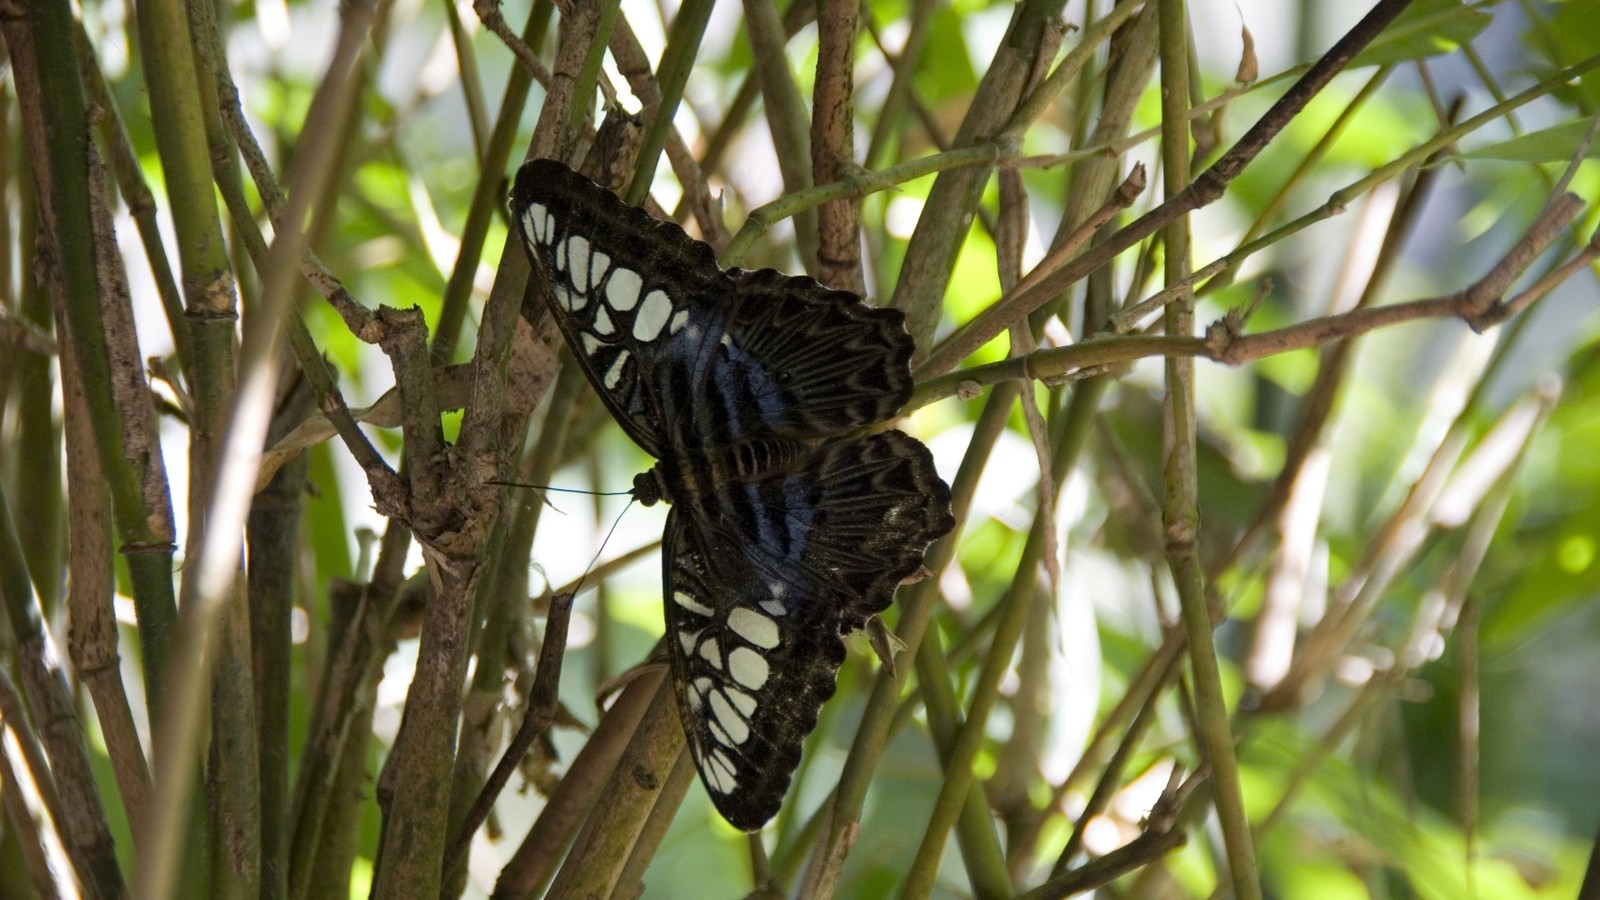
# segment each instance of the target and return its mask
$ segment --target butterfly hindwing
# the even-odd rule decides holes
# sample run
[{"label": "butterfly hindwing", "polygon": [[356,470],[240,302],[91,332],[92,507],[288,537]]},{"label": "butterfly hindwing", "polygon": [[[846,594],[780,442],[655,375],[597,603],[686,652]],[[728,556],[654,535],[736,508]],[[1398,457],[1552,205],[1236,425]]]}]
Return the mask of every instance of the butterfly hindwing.
[{"label": "butterfly hindwing", "polygon": [[692,757],[716,809],[735,827],[756,831],[779,810],[806,737],[814,729],[821,705],[834,693],[837,669],[846,655],[839,634],[839,605],[819,588],[796,578],[773,579],[771,569],[719,534],[705,534],[687,524],[683,509],[673,509],[664,537],[666,634],[678,705]]},{"label": "butterfly hindwing", "polygon": [[754,829],[777,809],[823,702],[831,696],[844,651],[840,637],[887,607],[898,584],[920,566],[926,544],[951,529],[948,489],[934,474],[928,449],[902,432],[888,431],[817,448],[793,465],[713,492],[680,497],[668,527],[666,595],[669,654],[673,660],[678,697],[695,761],[718,809],[735,826]]}]

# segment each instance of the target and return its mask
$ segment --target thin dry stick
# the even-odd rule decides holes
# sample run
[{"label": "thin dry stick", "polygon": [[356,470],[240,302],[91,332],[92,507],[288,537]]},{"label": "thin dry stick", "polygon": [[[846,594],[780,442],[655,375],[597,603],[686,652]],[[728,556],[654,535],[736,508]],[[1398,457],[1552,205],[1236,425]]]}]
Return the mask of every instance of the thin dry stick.
[{"label": "thin dry stick", "polygon": [[1434,318],[1457,318],[1478,330],[1494,326],[1548,292],[1563,277],[1569,277],[1600,256],[1600,233],[1569,262],[1511,301],[1501,301],[1505,289],[1581,211],[1581,202],[1570,194],[1548,207],[1526,235],[1481,280],[1465,290],[1452,294],[1327,316],[1257,334],[1242,334],[1243,318],[1235,313],[1211,325],[1203,338],[1156,335],[1116,335],[1093,338],[1064,347],[1041,350],[1026,356],[958,371],[922,382],[904,409],[908,411],[975,387],[1023,377],[1049,381],[1086,369],[1130,362],[1149,356],[1197,356],[1235,366],[1269,356],[1320,345],[1411,321]]},{"label": "thin dry stick", "polygon": [[458,828],[444,855],[443,871],[448,874],[457,866],[477,829],[484,821],[499,795],[535,740],[549,728],[554,719],[557,706],[561,666],[564,657],[573,594],[554,594],[546,622],[546,634],[540,653],[533,686],[521,725]]},{"label": "thin dry stick", "polygon": [[[1153,809],[1140,836],[1114,851],[1091,861],[1078,869],[1053,877],[1038,887],[1019,896],[1018,900],[1051,900],[1070,896],[1103,885],[1120,876],[1156,862],[1182,846],[1186,839],[1180,814],[1188,797],[1203,778],[1202,773],[1197,773],[1181,785],[1169,786]],[[1173,779],[1179,777],[1175,769]]]},{"label": "thin dry stick", "polygon": [[550,71],[520,37],[512,30],[499,11],[500,3],[496,0],[474,0],[473,9],[488,30],[500,38],[511,51],[521,67],[525,69],[539,84],[549,87],[552,77]]}]

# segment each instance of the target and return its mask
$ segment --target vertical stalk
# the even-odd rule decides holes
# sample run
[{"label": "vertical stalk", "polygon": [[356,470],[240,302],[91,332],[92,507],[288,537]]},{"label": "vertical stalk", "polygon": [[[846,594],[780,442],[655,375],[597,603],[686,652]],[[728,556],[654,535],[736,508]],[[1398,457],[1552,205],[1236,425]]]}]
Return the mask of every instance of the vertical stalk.
[{"label": "vertical stalk", "polygon": [[634,179],[628,189],[626,200],[631,205],[640,205],[649,191],[657,163],[673,121],[714,5],[714,0],[688,0],[680,8],[672,23],[666,46],[657,72],[660,85],[661,101],[647,125],[641,141]]},{"label": "vertical stalk", "polygon": [[[859,8],[855,0],[836,0],[818,3],[818,59],[814,91],[811,139],[812,177],[815,183],[830,183],[846,175],[854,164],[853,68]],[[822,283],[859,294],[865,294],[865,282],[861,264],[858,201],[852,198],[827,201],[817,209],[818,243],[817,277]]]},{"label": "vertical stalk", "polygon": [[[1234,895],[1241,900],[1259,900],[1260,890],[1250,830],[1243,806],[1228,711],[1223,693],[1197,549],[1199,518],[1197,474],[1194,368],[1192,358],[1173,356],[1167,358],[1164,409],[1165,492],[1163,518],[1168,561],[1180,600],[1181,615],[1189,643],[1200,746],[1211,773],[1216,807],[1221,824]],[[1188,35],[1185,0],[1159,0],[1159,52],[1161,68],[1163,186],[1166,197],[1176,197],[1190,186]],[[1170,285],[1185,283],[1190,271],[1190,237],[1188,216],[1175,216],[1163,229],[1165,281]],[[1166,334],[1186,336],[1194,333],[1194,297],[1190,288],[1164,309]]]},{"label": "vertical stalk", "polygon": [[[55,0],[25,5],[26,17],[0,21],[19,90],[25,132],[33,142],[28,148],[41,203],[40,222],[60,264],[47,279],[66,327],[64,336],[74,343],[97,448],[113,500],[113,509],[126,556],[140,632],[143,667],[149,700],[154,708],[161,704],[162,670],[175,631],[176,605],[172,580],[173,532],[158,444],[153,443],[153,418],[136,353],[132,371],[122,371],[130,361],[116,354],[107,338],[91,221],[89,134],[83,87],[76,66],[58,64],[73,57],[73,19],[69,4]],[[121,379],[130,379],[136,390],[120,391]],[[142,406],[122,405],[136,396]]]}]

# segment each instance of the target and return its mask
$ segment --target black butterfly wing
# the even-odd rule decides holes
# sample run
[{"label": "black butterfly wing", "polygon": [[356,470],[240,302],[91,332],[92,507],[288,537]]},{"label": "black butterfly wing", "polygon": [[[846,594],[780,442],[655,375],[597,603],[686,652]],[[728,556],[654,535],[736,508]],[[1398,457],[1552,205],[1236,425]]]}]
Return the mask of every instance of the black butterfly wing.
[{"label": "black butterfly wing", "polygon": [[[694,358],[710,318],[720,323],[723,314],[708,304],[708,283],[724,278],[709,247],[688,237],[677,225],[660,222],[554,160],[533,160],[520,168],[512,194],[513,215],[527,251],[552,287],[548,297],[552,313],[575,357],[619,424],[645,451],[660,457],[663,445],[663,417],[657,398],[659,370]],[[691,319],[697,321],[700,336],[684,333]]]},{"label": "black butterfly wing", "polygon": [[735,827],[752,832],[762,827],[780,808],[806,736],[814,729],[821,705],[835,692],[836,671],[846,655],[838,632],[839,606],[817,586],[796,577],[775,578],[779,568],[758,557],[754,559],[726,536],[686,526],[683,508],[673,508],[664,537],[666,637],[678,706],[692,759],[716,808]]},{"label": "black butterfly wing", "polygon": [[[550,308],[576,358],[624,430],[652,456],[667,454],[665,422],[678,422],[680,446],[725,444],[767,437],[814,441],[888,418],[909,398],[912,388],[909,366],[913,345],[900,311],[869,308],[851,293],[827,289],[813,279],[770,271],[721,270],[708,246],[687,236],[676,224],[658,221],[556,161],[535,159],[519,170],[512,196],[513,212],[525,246],[552,286]],[[720,409],[699,409],[700,417],[676,419],[662,408],[664,395],[684,395],[699,401],[712,400]]]},{"label": "black butterfly wing", "polygon": [[889,605],[897,585],[920,567],[927,544],[952,529],[948,489],[938,477],[926,447],[900,432],[891,431],[820,447],[791,468],[681,499],[669,520],[664,546],[667,637],[677,696],[692,755],[714,804],[729,822],[745,830],[757,830],[778,810],[822,704],[834,693],[838,669],[846,654],[840,637]]},{"label": "black butterfly wing", "polygon": [[717,385],[739,387],[747,414],[736,437],[743,439],[764,432],[783,439],[810,440],[833,436],[892,417],[911,396],[913,384],[909,368],[914,346],[899,310],[872,308],[851,293],[829,289],[809,277],[789,276],[770,269],[729,272],[733,296],[722,350],[714,362]]}]

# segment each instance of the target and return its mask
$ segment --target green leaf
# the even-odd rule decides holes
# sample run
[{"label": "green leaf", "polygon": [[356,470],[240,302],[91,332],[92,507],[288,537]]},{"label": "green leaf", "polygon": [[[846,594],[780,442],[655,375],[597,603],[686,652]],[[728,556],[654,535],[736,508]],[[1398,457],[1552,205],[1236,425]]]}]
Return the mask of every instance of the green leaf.
[{"label": "green leaf", "polygon": [[[1571,159],[1588,133],[1591,126],[1591,118],[1582,118],[1472,150],[1460,155],[1465,159],[1485,159],[1535,163],[1552,162],[1565,162]],[[1600,158],[1600,141],[1592,141],[1585,151],[1585,158]]]},{"label": "green leaf", "polygon": [[1352,62],[1351,68],[1406,62],[1451,52],[1481,33],[1493,18],[1492,14],[1454,0],[1419,0],[1408,9]]}]

